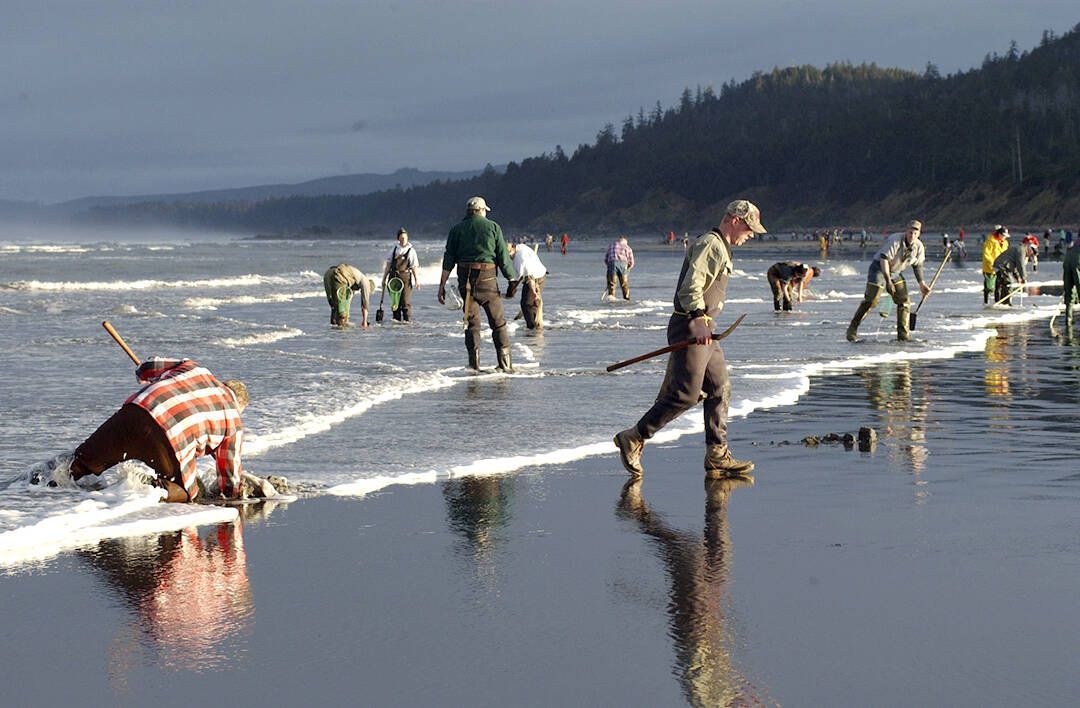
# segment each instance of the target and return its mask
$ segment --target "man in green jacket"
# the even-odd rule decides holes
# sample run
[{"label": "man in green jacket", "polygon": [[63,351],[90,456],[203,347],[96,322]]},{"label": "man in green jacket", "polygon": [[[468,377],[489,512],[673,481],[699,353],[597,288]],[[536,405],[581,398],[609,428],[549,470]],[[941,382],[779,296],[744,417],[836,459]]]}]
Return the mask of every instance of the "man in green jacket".
[{"label": "man in green jacket", "polygon": [[442,274],[438,292],[438,302],[445,304],[446,284],[452,268],[456,266],[459,292],[464,302],[464,313],[466,332],[465,341],[470,369],[479,370],[479,358],[478,349],[481,329],[480,308],[486,313],[497,355],[498,369],[509,373],[513,371],[506,323],[495,271],[497,267],[508,280],[515,280],[515,275],[508,248],[499,225],[485,217],[490,208],[481,196],[468,199],[465,218],[451,229],[447,238],[442,267]]}]

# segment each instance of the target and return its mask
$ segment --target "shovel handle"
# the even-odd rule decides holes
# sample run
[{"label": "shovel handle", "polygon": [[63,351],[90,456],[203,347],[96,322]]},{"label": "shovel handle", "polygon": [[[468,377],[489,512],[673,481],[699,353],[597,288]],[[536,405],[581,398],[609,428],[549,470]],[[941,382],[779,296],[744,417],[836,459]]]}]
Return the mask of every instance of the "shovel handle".
[{"label": "shovel handle", "polygon": [[132,360],[135,364],[139,365],[142,363],[139,359],[128,346],[123,339],[108,320],[102,322],[103,326],[116,342],[119,344]]}]

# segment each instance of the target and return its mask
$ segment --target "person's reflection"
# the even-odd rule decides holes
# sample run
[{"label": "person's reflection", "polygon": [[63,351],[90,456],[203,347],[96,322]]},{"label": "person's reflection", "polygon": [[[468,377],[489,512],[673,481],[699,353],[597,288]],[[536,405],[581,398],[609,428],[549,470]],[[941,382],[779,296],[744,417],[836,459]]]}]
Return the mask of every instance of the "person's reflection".
[{"label": "person's reflection", "polygon": [[734,642],[733,621],[729,615],[731,605],[727,592],[731,548],[726,513],[727,499],[734,488],[754,485],[753,477],[705,480],[706,500],[703,535],[675,530],[667,524],[661,515],[651,510],[641,497],[641,478],[632,479],[624,486],[616,508],[616,515],[636,522],[640,531],[655,542],[671,583],[668,609],[671,633],[675,641],[676,669],[684,694],[692,706],[761,705],[766,699],[732,667],[731,653]]},{"label": "person's reflection", "polygon": [[[1080,343],[1080,339],[1074,329],[1073,322],[1071,317],[1060,317],[1056,315],[1050,319],[1050,332],[1052,339],[1063,345],[1075,347]],[[1060,322],[1064,323],[1064,327],[1063,331],[1059,331],[1055,326],[1055,322]]]},{"label": "person's reflection", "polygon": [[196,672],[225,669],[236,663],[243,649],[236,644],[244,638],[254,611],[240,522],[217,524],[202,533],[195,527],[153,536],[119,538],[102,541],[92,549],[78,551],[79,557],[100,573],[111,587],[118,590],[134,611],[133,621],[114,641],[108,653],[108,669],[115,686],[123,688],[129,668],[141,654],[140,645],[148,638],[157,657],[156,663],[170,669]]},{"label": "person's reflection", "polygon": [[[931,404],[934,397],[932,389],[933,382],[930,376],[913,377],[910,361],[899,361],[892,364],[878,366],[860,370],[858,375],[864,380],[870,405],[879,411],[879,424],[883,432],[883,437],[897,441],[896,450],[904,467],[917,477],[924,471],[929,453],[926,443],[926,434]],[[925,498],[927,490],[921,490],[916,493],[917,501]],[[926,483],[918,478],[915,483],[918,487],[924,487]]]},{"label": "person's reflection", "polygon": [[984,374],[984,387],[988,397],[995,398],[1010,399],[1008,352],[1008,340],[1003,337],[992,337],[987,342],[985,350],[986,364]]},{"label": "person's reflection", "polygon": [[493,580],[495,548],[499,539],[499,533],[511,520],[515,479],[513,475],[502,474],[489,476],[469,476],[448,479],[443,486],[443,494],[446,502],[449,528],[464,539],[457,550],[474,564],[478,577]]}]

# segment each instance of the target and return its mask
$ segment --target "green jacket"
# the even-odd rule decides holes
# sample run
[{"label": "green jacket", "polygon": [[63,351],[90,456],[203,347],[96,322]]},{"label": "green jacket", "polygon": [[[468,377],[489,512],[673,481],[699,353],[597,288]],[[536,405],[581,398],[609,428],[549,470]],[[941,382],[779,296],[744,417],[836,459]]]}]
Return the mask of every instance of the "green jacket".
[{"label": "green jacket", "polygon": [[450,230],[446,244],[442,267],[446,271],[451,271],[457,263],[494,263],[508,280],[515,280],[515,274],[506,243],[500,227],[497,223],[477,214],[472,214],[467,216]]}]

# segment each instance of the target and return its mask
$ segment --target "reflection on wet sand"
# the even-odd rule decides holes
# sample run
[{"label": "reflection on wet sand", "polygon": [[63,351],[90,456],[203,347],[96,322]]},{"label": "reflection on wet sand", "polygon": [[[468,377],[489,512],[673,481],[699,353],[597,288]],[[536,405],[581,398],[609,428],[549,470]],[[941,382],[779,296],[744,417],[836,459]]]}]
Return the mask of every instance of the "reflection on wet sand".
[{"label": "reflection on wet sand", "polygon": [[468,558],[475,568],[476,575],[490,590],[494,589],[496,545],[500,539],[499,533],[512,519],[511,506],[515,485],[515,477],[511,475],[495,475],[491,476],[468,476],[446,480],[442,489],[447,508],[448,523],[451,530],[464,538],[457,548],[458,554]]},{"label": "reflection on wet sand", "polygon": [[731,654],[735,638],[727,587],[730,565],[731,544],[728,534],[726,504],[732,489],[753,485],[753,477],[705,481],[706,497],[703,535],[676,530],[669,526],[661,515],[651,510],[641,496],[641,478],[632,479],[624,486],[616,508],[617,516],[635,521],[640,531],[654,541],[670,581],[669,626],[675,645],[675,671],[688,702],[694,706],[742,706],[771,704],[762,690],[751,684],[732,667]]},{"label": "reflection on wet sand", "polygon": [[[913,385],[910,361],[899,361],[888,365],[859,370],[858,374],[863,380],[866,387],[870,406],[878,411],[882,436],[898,442],[896,449],[900,463],[916,477],[916,487],[925,487],[926,482],[918,477],[926,468],[929,452],[926,442],[926,436],[932,405],[936,398],[929,377],[918,377],[918,385]],[[925,489],[919,489],[916,493],[916,502],[923,502],[928,494]]]},{"label": "reflection on wet sand", "polygon": [[[1074,323],[1075,315],[1071,318],[1067,318],[1063,314],[1052,317],[1050,321],[1050,336],[1061,344],[1068,346],[1075,347],[1080,344],[1080,338],[1077,333],[1077,329]],[[1061,327],[1055,327],[1055,322]]]},{"label": "reflection on wet sand", "polygon": [[98,573],[133,609],[132,621],[121,630],[108,651],[107,667],[114,687],[121,692],[126,688],[128,674],[143,662],[143,649],[148,647],[153,654],[153,663],[177,671],[219,671],[236,666],[242,653],[242,643],[253,619],[254,604],[247,572],[241,523],[231,522],[201,529],[194,527],[158,535],[112,539],[100,542],[95,548],[77,551],[78,556]]}]

